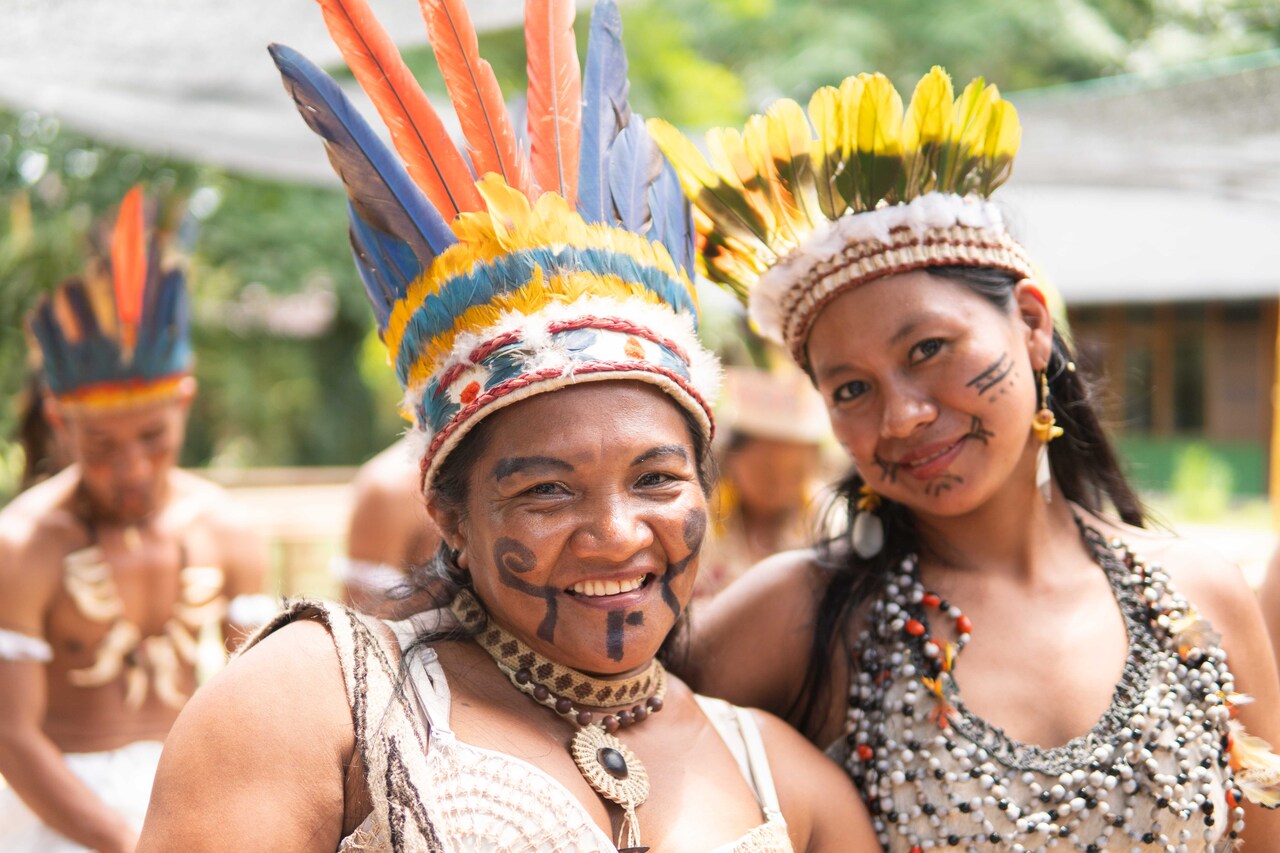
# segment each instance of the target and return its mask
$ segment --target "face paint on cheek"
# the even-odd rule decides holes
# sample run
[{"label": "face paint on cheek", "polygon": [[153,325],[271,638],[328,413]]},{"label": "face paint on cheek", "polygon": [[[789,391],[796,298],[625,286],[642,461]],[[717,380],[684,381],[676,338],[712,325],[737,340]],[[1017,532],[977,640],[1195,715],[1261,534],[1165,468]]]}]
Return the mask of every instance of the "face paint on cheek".
[{"label": "face paint on cheek", "polygon": [[669,563],[661,581],[661,593],[664,601],[678,619],[681,609],[679,602],[671,587],[674,580],[685,572],[690,564],[698,555],[705,536],[707,525],[707,513],[703,510],[691,510],[685,519],[683,529],[684,544],[690,549],[689,555],[676,562]]},{"label": "face paint on cheek", "polygon": [[976,388],[979,396],[984,395],[1007,377],[1014,370],[1014,363],[1007,353],[1004,353],[994,362],[967,383],[966,387]]},{"label": "face paint on cheek", "polygon": [[500,537],[494,544],[493,559],[502,583],[507,586],[525,594],[543,599],[546,605],[546,613],[537,631],[538,638],[548,642],[554,641],[555,628],[558,620],[557,601],[558,590],[552,587],[533,585],[518,576],[536,568],[536,557],[532,550],[519,541],[509,537]]},{"label": "face paint on cheek", "polygon": [[994,433],[986,429],[984,423],[981,418],[975,415],[972,418],[969,436],[980,441],[985,445],[989,443],[989,439],[994,437]]}]

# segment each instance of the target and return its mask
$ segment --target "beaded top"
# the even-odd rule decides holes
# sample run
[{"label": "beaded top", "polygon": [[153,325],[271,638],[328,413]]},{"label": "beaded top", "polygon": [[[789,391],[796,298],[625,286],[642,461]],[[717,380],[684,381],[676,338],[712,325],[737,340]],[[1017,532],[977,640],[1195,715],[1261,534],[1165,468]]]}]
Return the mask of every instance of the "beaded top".
[{"label": "beaded top", "polygon": [[1233,682],[1219,638],[1172,587],[1167,573],[1143,562],[1118,540],[1108,543],[1098,531],[1083,527],[1084,539],[1110,582],[1130,639],[1128,656],[1109,708],[1090,731],[1059,747],[1043,748],[1018,742],[967,709],[951,672],[947,649],[905,626],[926,623],[925,598],[914,556],[904,560],[899,573],[869,610],[868,625],[855,652],[859,665],[851,690],[845,740],[833,746],[868,803],[881,842],[887,851],[916,851],[949,845],[968,850],[1040,851],[1046,849],[1092,851],[1135,848],[1175,851],[1226,850],[1243,827],[1242,796],[1232,777],[1226,747]]}]

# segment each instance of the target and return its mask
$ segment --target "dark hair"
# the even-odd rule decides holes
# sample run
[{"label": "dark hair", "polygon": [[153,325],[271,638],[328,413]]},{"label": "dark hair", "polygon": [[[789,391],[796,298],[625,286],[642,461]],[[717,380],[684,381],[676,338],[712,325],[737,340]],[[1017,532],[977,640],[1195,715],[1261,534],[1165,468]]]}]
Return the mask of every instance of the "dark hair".
[{"label": "dark hair", "polygon": [[[431,498],[459,517],[464,517],[472,472],[488,445],[492,419],[483,419],[473,427],[443,461],[436,473],[430,491]],[[462,588],[474,592],[470,572],[457,566],[456,555],[442,539],[435,555],[426,563],[413,569],[408,580],[388,593],[389,597],[401,600],[421,595],[435,607],[447,607]],[[693,414],[682,405],[676,404],[688,430],[694,451],[697,476],[704,495],[709,495],[714,484],[715,469],[710,446]],[[659,650],[659,658],[665,664],[673,665],[673,659],[687,654],[687,617],[683,612]],[[414,645],[467,637],[463,631],[432,632],[416,639]]]},{"label": "dark hair", "polygon": [[[818,567],[827,573],[827,582],[816,607],[811,650],[801,689],[787,714],[803,731],[811,734],[823,726],[828,706],[829,670],[836,641],[848,641],[840,630],[863,605],[879,596],[903,559],[915,549],[916,529],[909,509],[885,498],[877,512],[884,526],[885,544],[879,555],[862,560],[852,549],[850,534],[863,479],[855,469],[838,482],[824,514],[824,523],[816,545]],[[1126,524],[1145,527],[1146,512],[1123,473],[1116,454],[1098,416],[1091,385],[1074,364],[1067,343],[1056,329],[1046,371],[1050,392],[1049,405],[1065,436],[1049,445],[1050,467],[1064,497],[1096,515],[1110,507]],[[933,267],[925,271],[964,286],[1007,313],[1014,310],[1013,286],[1019,279],[997,268]]]},{"label": "dark hair", "polygon": [[25,490],[58,472],[62,466],[54,431],[46,416],[45,407],[46,387],[39,370],[30,370],[20,400],[20,410],[17,428],[17,437],[24,454],[24,464],[19,490]]}]

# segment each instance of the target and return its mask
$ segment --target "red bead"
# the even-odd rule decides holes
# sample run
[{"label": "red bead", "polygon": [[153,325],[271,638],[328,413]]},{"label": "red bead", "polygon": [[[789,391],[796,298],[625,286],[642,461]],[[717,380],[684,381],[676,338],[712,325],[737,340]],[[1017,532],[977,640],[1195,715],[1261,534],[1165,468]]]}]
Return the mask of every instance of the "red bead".
[{"label": "red bead", "polygon": [[922,603],[928,606],[936,607],[940,604],[941,600],[938,595],[931,593],[925,593],[922,599]]},{"label": "red bead", "polygon": [[653,696],[646,700],[646,704],[650,711],[655,713],[661,711],[663,707],[663,701],[661,697]]},{"label": "red bead", "polygon": [[920,621],[913,619],[906,621],[905,628],[906,633],[913,636],[922,636],[925,632],[925,627]]},{"label": "red bead", "polygon": [[617,714],[617,719],[620,726],[626,726],[631,724],[633,720],[631,713],[624,710]]},{"label": "red bead", "polygon": [[918,846],[915,846],[910,849],[909,853],[922,853],[922,849]]},{"label": "red bead", "polygon": [[856,752],[859,759],[865,762],[870,761],[874,755],[873,749],[868,744],[861,744],[857,746]]},{"label": "red bead", "polygon": [[644,720],[648,716],[649,710],[643,705],[638,705],[631,709],[632,718],[634,722],[638,723]]},{"label": "red bead", "polygon": [[961,614],[956,621],[956,628],[959,633],[966,634],[971,634],[973,626],[971,621],[968,616]]},{"label": "red bead", "polygon": [[579,711],[576,715],[576,721],[581,726],[586,726],[591,724],[593,720],[593,716],[591,712],[583,711]]},{"label": "red bead", "polygon": [[556,700],[555,710],[562,715],[569,714],[573,709],[572,702],[568,699],[562,697]]},{"label": "red bead", "polygon": [[611,734],[617,731],[620,727],[619,722],[615,716],[611,715],[608,715],[603,718],[602,723],[606,732]]},{"label": "red bead", "polygon": [[1233,788],[1227,788],[1226,792],[1226,800],[1230,808],[1234,809],[1239,805]]},{"label": "red bead", "polygon": [[543,685],[539,684],[534,686],[533,695],[538,701],[543,702],[547,700],[550,694],[547,688]]}]

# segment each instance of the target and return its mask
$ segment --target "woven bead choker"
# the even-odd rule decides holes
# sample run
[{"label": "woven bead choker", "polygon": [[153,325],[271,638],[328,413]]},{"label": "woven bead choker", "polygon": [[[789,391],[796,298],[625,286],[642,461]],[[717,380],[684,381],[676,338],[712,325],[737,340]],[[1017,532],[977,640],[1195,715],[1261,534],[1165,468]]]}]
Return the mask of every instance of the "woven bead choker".
[{"label": "woven bead choker", "polygon": [[[475,632],[475,640],[516,688],[578,728],[568,746],[576,765],[589,785],[602,797],[622,807],[624,814],[617,845],[621,853],[641,853],[649,848],[641,846],[636,809],[646,801],[650,790],[647,772],[637,756],[614,735],[620,728],[641,722],[662,709],[666,686],[665,668],[655,659],[638,675],[616,680],[598,679],[545,658],[488,618],[482,604],[468,590],[461,590],[449,607],[464,628]],[[597,714],[585,708],[610,708],[634,704],[630,708],[596,719]]]}]

